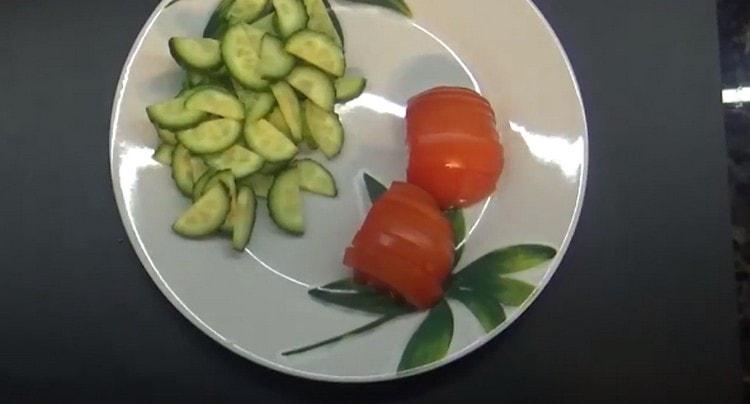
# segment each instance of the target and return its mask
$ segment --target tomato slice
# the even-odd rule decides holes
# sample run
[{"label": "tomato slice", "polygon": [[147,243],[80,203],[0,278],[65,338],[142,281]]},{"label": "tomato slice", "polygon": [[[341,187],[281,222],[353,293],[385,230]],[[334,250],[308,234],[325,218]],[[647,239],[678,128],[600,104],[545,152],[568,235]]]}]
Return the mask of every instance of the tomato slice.
[{"label": "tomato slice", "polygon": [[409,181],[422,187],[429,191],[443,208],[467,207],[486,199],[496,190],[500,173],[492,174],[463,169],[441,168],[439,176],[428,170],[410,168],[407,174]]},{"label": "tomato slice", "polygon": [[426,308],[437,302],[442,294],[442,285],[450,273],[455,253],[453,243],[453,230],[449,222],[442,214],[435,199],[428,193],[412,184],[404,183],[395,183],[374,204],[362,226],[355,236],[344,258],[344,264],[356,270],[355,279],[375,286],[380,289],[386,288],[402,297],[410,303],[420,308]]},{"label": "tomato slice", "polygon": [[[501,171],[503,167],[503,148],[497,140],[485,137],[474,137],[461,133],[436,133],[422,137],[410,146],[410,169],[438,170],[444,167],[451,168],[462,168],[480,172],[493,173]],[[435,171],[437,175],[441,171]]]},{"label": "tomato slice", "polygon": [[413,97],[408,102],[409,106],[413,107],[422,102],[432,100],[441,97],[451,97],[456,99],[460,99],[476,103],[488,109],[493,115],[491,104],[483,97],[474,91],[467,88],[457,87],[438,87],[428,90]]},{"label": "tomato slice", "polygon": [[416,268],[414,265],[395,256],[371,252],[357,248],[349,248],[346,253],[345,262],[370,278],[387,285],[412,305],[420,309],[426,309],[437,303],[442,296],[443,292],[441,283],[431,277],[420,268]]},{"label": "tomato slice", "polygon": [[457,103],[449,99],[427,105],[408,109],[407,116],[407,140],[410,145],[417,139],[428,134],[439,133],[463,133],[473,136],[498,138],[494,117],[475,106]]}]

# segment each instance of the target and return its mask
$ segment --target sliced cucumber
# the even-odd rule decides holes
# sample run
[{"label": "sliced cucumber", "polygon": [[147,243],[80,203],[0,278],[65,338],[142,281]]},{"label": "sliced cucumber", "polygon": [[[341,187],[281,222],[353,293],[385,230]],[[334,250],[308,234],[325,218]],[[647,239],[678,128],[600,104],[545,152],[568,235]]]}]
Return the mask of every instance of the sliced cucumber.
[{"label": "sliced cucumber", "polygon": [[276,28],[283,38],[287,38],[306,27],[308,20],[308,16],[304,5],[301,0],[272,0],[276,15],[275,20]]},{"label": "sliced cucumber", "polygon": [[346,69],[346,65],[343,50],[331,39],[325,35],[311,30],[304,30],[297,33],[288,40],[286,44],[286,50],[290,53],[311,64],[312,64],[333,75],[339,77],[343,75]]},{"label": "sliced cucumber", "polygon": [[147,113],[151,121],[161,128],[171,130],[179,130],[191,128],[208,118],[208,114],[202,111],[196,111],[185,108],[185,96],[152,105],[147,108]]},{"label": "sliced cucumber", "polygon": [[192,194],[192,200],[196,201],[203,195],[207,185],[209,181],[213,178],[217,171],[213,169],[209,168],[195,183]]},{"label": "sliced cucumber", "polygon": [[237,121],[230,119],[217,119],[209,121],[203,123],[194,128],[182,131],[177,134],[178,140],[193,153],[203,154],[220,152],[230,147],[240,136],[242,129],[242,125]]},{"label": "sliced cucumber", "polygon": [[223,65],[220,48],[220,42],[214,39],[204,38],[196,38],[174,37],[169,40],[169,48],[172,55],[179,65],[187,69],[202,71],[213,71],[218,69]]},{"label": "sliced cucumber", "polygon": [[158,128],[157,126],[156,130],[159,138],[164,144],[168,144],[175,145],[177,144],[177,141],[176,134],[172,131],[166,129]]},{"label": "sliced cucumber", "polygon": [[244,186],[239,188],[236,200],[234,206],[232,244],[233,248],[238,251],[243,251],[250,241],[255,222],[257,204],[255,195],[252,188]]},{"label": "sliced cucumber", "polygon": [[294,67],[296,62],[296,58],[284,50],[284,44],[278,39],[270,35],[263,36],[261,51],[261,59],[260,70],[263,77],[278,79],[287,76]]},{"label": "sliced cucumber", "polygon": [[300,181],[300,188],[306,191],[317,194],[329,197],[336,197],[338,192],[333,175],[324,167],[316,161],[309,159],[303,159],[294,163],[299,173]]},{"label": "sliced cucumber", "polygon": [[230,207],[230,198],[226,189],[222,186],[217,186],[210,189],[187,210],[173,225],[173,230],[180,235],[191,238],[198,238],[207,236],[217,231],[224,222],[229,211]]},{"label": "sliced cucumber", "polygon": [[302,140],[302,130],[301,109],[299,101],[293,88],[287,83],[282,80],[271,87],[272,92],[275,97],[281,111],[290,130],[292,137],[296,143]]},{"label": "sliced cucumber", "polygon": [[208,167],[202,158],[198,157],[192,157],[191,160],[192,177],[195,184],[208,170]]},{"label": "sliced cucumber", "polygon": [[269,122],[265,118],[254,122],[248,120],[245,126],[245,139],[248,145],[257,153],[265,159],[271,162],[276,162],[289,160],[297,153],[298,149],[295,144]]},{"label": "sliced cucumber", "polygon": [[293,87],[319,106],[325,110],[332,111],[336,100],[336,94],[332,80],[323,72],[315,67],[305,66],[300,66],[293,69],[286,79]]},{"label": "sliced cucumber", "polygon": [[194,183],[193,182],[191,155],[189,150],[181,144],[178,144],[173,152],[172,163],[172,176],[178,188],[184,195],[188,196],[192,195]]},{"label": "sliced cucumber", "polygon": [[272,12],[259,19],[251,24],[252,27],[260,30],[276,37],[280,36],[279,35],[274,22],[275,16],[275,12]]},{"label": "sliced cucumber", "polygon": [[366,79],[360,76],[351,75],[347,75],[336,80],[334,84],[335,85],[336,99],[339,102],[346,102],[354,99],[360,96],[364,92],[367,83]]},{"label": "sliced cucumber", "polygon": [[288,126],[284,117],[279,107],[277,106],[270,112],[266,118],[270,123],[280,131],[286,135],[286,136],[291,138],[291,131]]},{"label": "sliced cucumber", "polygon": [[304,107],[302,108],[301,113],[302,118],[302,122],[303,140],[307,146],[311,150],[317,150],[318,146],[314,139],[312,138],[306,116]]},{"label": "sliced cucumber", "polygon": [[205,88],[195,93],[186,100],[185,107],[192,110],[201,111],[227,118],[238,120],[243,120],[245,117],[245,110],[243,104],[234,96],[223,89],[215,88]]},{"label": "sliced cucumber", "polygon": [[239,184],[249,186],[254,190],[256,196],[262,198],[267,198],[269,190],[273,184],[275,176],[257,173],[239,180]]},{"label": "sliced cucumber", "polygon": [[241,22],[251,22],[257,19],[263,12],[268,4],[268,0],[235,0],[226,10],[224,14],[224,18],[231,25]]},{"label": "sliced cucumber", "polygon": [[205,158],[208,165],[217,170],[230,170],[236,178],[241,178],[257,172],[263,167],[264,161],[262,157],[244,147],[238,145],[234,145],[221,153],[206,156]]},{"label": "sliced cucumber", "polygon": [[203,32],[203,36],[207,38],[212,38],[219,39],[227,29],[229,24],[224,18],[227,8],[232,5],[235,0],[222,0],[210,18]]},{"label": "sliced cucumber", "polygon": [[290,160],[274,162],[266,162],[263,167],[260,171],[260,174],[269,175],[274,175],[284,170],[289,166]]},{"label": "sliced cucumber", "polygon": [[260,68],[260,56],[262,40],[266,33],[243,23],[239,23],[231,27],[224,36],[221,45],[222,55],[225,63],[232,77],[244,86],[254,90],[262,90],[268,87],[269,83],[262,78]]},{"label": "sliced cucumber", "polygon": [[256,94],[254,103],[251,106],[247,114],[247,121],[256,121],[268,115],[272,110],[276,104],[276,100],[272,93],[263,92]]},{"label": "sliced cucumber", "polygon": [[231,82],[232,88],[239,101],[244,105],[246,112],[250,109],[257,98],[257,94],[251,90],[246,89],[245,87],[236,80],[232,79]]},{"label": "sliced cucumber", "polygon": [[294,235],[303,235],[305,231],[304,209],[300,187],[300,180],[298,171],[293,168],[280,173],[276,178],[269,192],[268,199],[268,207],[272,220],[282,229]]},{"label": "sliced cucumber", "polygon": [[202,191],[198,197],[201,197],[212,188],[220,185],[224,187],[227,191],[231,199],[235,199],[237,191],[235,178],[230,170],[224,170],[215,173],[206,183]]},{"label": "sliced cucumber", "polygon": [[309,19],[307,26],[310,30],[322,33],[332,39],[339,47],[343,47],[343,43],[329,14],[328,8],[323,0],[303,0],[304,2]]},{"label": "sliced cucumber", "polygon": [[172,162],[172,158],[175,147],[174,145],[163,143],[156,149],[153,155],[154,160],[162,164],[167,166],[171,166]]},{"label": "sliced cucumber", "polygon": [[306,100],[304,105],[305,109],[305,115],[311,136],[322,152],[330,159],[338,155],[342,150],[344,139],[344,132],[343,127],[338,117],[334,113],[324,110],[309,100]]}]

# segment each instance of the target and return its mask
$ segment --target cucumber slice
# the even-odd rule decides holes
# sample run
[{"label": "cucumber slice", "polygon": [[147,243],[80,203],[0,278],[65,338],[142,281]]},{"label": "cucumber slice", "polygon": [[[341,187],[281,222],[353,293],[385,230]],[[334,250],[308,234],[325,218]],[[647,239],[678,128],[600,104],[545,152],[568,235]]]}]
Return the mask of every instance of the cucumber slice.
[{"label": "cucumber slice", "polygon": [[275,16],[275,12],[272,12],[252,23],[251,26],[273,36],[278,37],[279,35],[274,22]]},{"label": "cucumber slice", "polygon": [[242,130],[242,126],[239,122],[229,119],[217,119],[205,122],[194,128],[182,131],[177,134],[178,140],[193,153],[201,154],[216,153],[224,150],[230,147],[239,137]]},{"label": "cucumber slice", "polygon": [[224,18],[231,25],[241,22],[252,22],[258,18],[266,8],[268,4],[268,0],[235,0],[226,10],[224,14]]},{"label": "cucumber slice", "polygon": [[207,38],[213,38],[217,39],[221,37],[228,27],[228,23],[225,19],[224,16],[228,7],[232,5],[235,0],[222,0],[210,18],[203,32],[203,36]]},{"label": "cucumber slice", "polygon": [[150,120],[160,128],[171,130],[181,130],[193,127],[208,118],[208,114],[202,111],[196,111],[185,108],[185,96],[184,96],[152,105],[147,108],[147,113]]},{"label": "cucumber slice", "polygon": [[276,28],[283,38],[287,38],[306,27],[308,20],[308,16],[304,5],[301,0],[271,0],[276,13],[275,20]]},{"label": "cucumber slice", "polygon": [[222,60],[220,48],[220,42],[214,39],[202,38],[173,37],[169,41],[169,48],[172,55],[179,65],[187,69],[202,71],[211,71],[219,69],[222,65]]},{"label": "cucumber slice", "polygon": [[265,92],[256,94],[255,101],[251,106],[247,114],[247,121],[256,121],[266,116],[271,112],[274,107],[276,103],[276,98],[270,93]]},{"label": "cucumber slice", "polygon": [[230,170],[224,170],[215,173],[206,183],[202,191],[198,197],[201,197],[212,188],[220,185],[224,187],[227,191],[231,199],[235,199],[237,191],[235,178]]},{"label": "cucumber slice", "polygon": [[290,162],[288,159],[287,161],[271,162],[266,162],[262,168],[259,173],[266,175],[274,175],[279,173],[287,168]]},{"label": "cucumber slice", "polygon": [[284,48],[284,44],[278,39],[270,35],[263,36],[260,55],[261,59],[260,70],[263,77],[278,79],[287,76],[294,67],[296,61],[295,57],[288,53]]},{"label": "cucumber slice", "polygon": [[335,103],[336,94],[332,80],[324,73],[316,68],[308,66],[300,66],[293,69],[286,80],[297,90],[303,94],[312,101],[325,110],[332,111]]},{"label": "cucumber slice", "polygon": [[307,146],[311,150],[318,150],[318,145],[312,137],[307,120],[304,108],[301,110],[302,122],[303,140]]},{"label": "cucumber slice", "polygon": [[192,194],[192,200],[196,201],[203,195],[205,190],[208,183],[215,175],[217,171],[213,169],[209,168],[195,183]]},{"label": "cucumber slice", "polygon": [[173,145],[164,143],[159,146],[155,151],[153,155],[154,160],[166,166],[171,166],[172,162],[172,156],[174,152],[175,146]]},{"label": "cucumber slice", "polygon": [[299,173],[300,181],[300,188],[306,191],[328,197],[336,197],[338,193],[334,178],[328,170],[316,161],[309,159],[303,159],[294,163]]},{"label": "cucumber slice", "polygon": [[262,78],[260,70],[260,56],[262,40],[266,34],[262,31],[243,23],[239,23],[231,27],[226,33],[221,43],[222,56],[227,67],[232,77],[244,86],[254,90],[262,90],[268,87],[269,83]]},{"label": "cucumber slice", "polygon": [[291,159],[298,151],[296,145],[270,123],[265,118],[254,122],[247,120],[245,128],[245,138],[249,146],[257,153],[267,160],[273,162],[283,161]]},{"label": "cucumber slice", "polygon": [[305,117],[312,137],[324,155],[330,159],[338,155],[342,150],[344,139],[344,132],[343,127],[339,119],[334,113],[326,111],[310,101],[306,100],[304,105],[305,109]]},{"label": "cucumber slice", "polygon": [[287,137],[291,138],[291,132],[281,111],[277,105],[268,115],[266,119],[280,131],[286,135]]},{"label": "cucumber slice", "polygon": [[166,129],[158,128],[157,126],[156,130],[159,138],[164,144],[168,144],[175,145],[177,144],[177,141],[176,134],[172,131]]},{"label": "cucumber slice", "polygon": [[268,199],[268,208],[272,219],[277,226],[290,233],[296,235],[303,235],[305,231],[304,209],[300,187],[300,180],[298,171],[293,168],[285,171],[277,176],[269,192]]},{"label": "cucumber slice", "polygon": [[208,165],[217,170],[230,170],[236,178],[241,178],[257,172],[263,167],[264,161],[262,157],[244,147],[235,145],[221,153],[206,156],[206,161]]},{"label": "cucumber slice", "polygon": [[208,170],[207,166],[203,159],[199,157],[192,157],[191,160],[192,177],[194,181],[194,183],[198,181]]},{"label": "cucumber slice", "polygon": [[212,88],[205,88],[195,93],[186,100],[185,107],[192,110],[201,111],[236,120],[243,120],[245,117],[245,110],[243,104],[235,97],[222,89]]},{"label": "cucumber slice", "polygon": [[184,195],[188,196],[192,195],[194,183],[193,182],[191,155],[189,150],[183,144],[178,144],[175,148],[172,158],[172,176],[178,188]]},{"label": "cucumber slice", "polygon": [[287,83],[282,80],[271,87],[272,92],[275,97],[281,111],[290,130],[292,137],[296,143],[302,140],[302,130],[301,109],[299,101],[293,88]]},{"label": "cucumber slice", "polygon": [[343,51],[335,42],[325,35],[311,30],[304,30],[297,33],[288,40],[286,44],[286,50],[290,53],[309,63],[318,67],[326,72],[338,77],[342,76],[346,70],[346,66]]},{"label": "cucumber slice", "polygon": [[232,243],[233,248],[238,251],[243,251],[249,243],[251,237],[255,222],[257,204],[255,195],[252,188],[243,186],[239,189],[234,207]]},{"label": "cucumber slice", "polygon": [[181,236],[192,238],[198,238],[207,236],[217,231],[224,222],[229,211],[230,207],[230,198],[226,189],[222,186],[217,186],[210,189],[187,210],[173,225],[173,230]]},{"label": "cucumber slice", "polygon": [[254,190],[256,196],[260,198],[267,198],[270,189],[275,179],[273,175],[269,175],[257,173],[239,180],[239,184],[249,186]]},{"label": "cucumber slice", "polygon": [[336,80],[335,83],[336,101],[341,102],[346,102],[354,99],[360,96],[364,92],[367,83],[366,79],[360,76],[351,75],[347,75]]},{"label": "cucumber slice", "polygon": [[343,42],[336,29],[332,19],[330,17],[328,8],[323,0],[303,0],[305,5],[309,20],[307,24],[308,29],[324,34],[333,40],[339,47],[343,47]]},{"label": "cucumber slice", "polygon": [[251,108],[257,97],[256,93],[251,90],[248,90],[237,81],[233,79],[231,81],[232,88],[239,101],[243,104],[247,112]]}]

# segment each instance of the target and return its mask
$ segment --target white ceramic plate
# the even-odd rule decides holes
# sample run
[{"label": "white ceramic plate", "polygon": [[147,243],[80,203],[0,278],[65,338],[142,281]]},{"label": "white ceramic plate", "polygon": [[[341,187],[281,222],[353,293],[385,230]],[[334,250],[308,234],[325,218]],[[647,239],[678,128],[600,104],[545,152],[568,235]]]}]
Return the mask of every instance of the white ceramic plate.
[{"label": "white ceramic plate", "polygon": [[[275,229],[262,205],[250,249],[242,254],[233,252],[224,238],[190,242],[173,234],[169,226],[188,204],[173,185],[169,170],[150,158],[158,141],[144,111],[145,106],[175,95],[184,75],[168,54],[167,41],[171,36],[199,36],[219,0],[183,0],[166,9],[166,0],[159,5],[139,35],[125,65],[114,102],[111,129],[111,167],[115,193],[125,228],[146,270],[176,308],[206,334],[234,352],[264,366],[296,376],[338,382],[356,382],[388,380],[424,372],[446,364],[478,348],[507,327],[533,302],[555,271],[571,239],[581,209],[587,169],[587,137],[585,116],[575,78],[559,41],[536,7],[528,0],[472,0],[470,6],[450,0],[407,0],[415,15],[412,20],[385,9],[339,1],[332,1],[345,33],[348,64],[370,79],[364,96],[339,108],[348,136],[342,155],[327,164],[339,182],[340,196],[336,199],[306,197],[309,232],[302,238],[292,238]],[[303,354],[284,356],[283,352],[354,329],[380,317],[364,312],[321,303],[309,297],[307,289],[347,277],[341,256],[370,206],[361,176],[365,171],[385,182],[404,178],[406,165],[403,120],[405,100],[423,89],[445,84],[475,87],[488,97],[497,111],[506,149],[507,164],[498,193],[485,204],[465,211],[469,232],[459,269],[497,248],[525,244],[545,245],[558,254],[533,268],[500,277],[502,305],[492,308],[486,330],[461,301],[451,300],[431,318],[432,333],[417,332],[412,351],[411,366],[403,366],[406,346],[428,314],[414,313],[400,316],[369,332]],[[506,279],[520,280],[533,286],[526,288]]]}]

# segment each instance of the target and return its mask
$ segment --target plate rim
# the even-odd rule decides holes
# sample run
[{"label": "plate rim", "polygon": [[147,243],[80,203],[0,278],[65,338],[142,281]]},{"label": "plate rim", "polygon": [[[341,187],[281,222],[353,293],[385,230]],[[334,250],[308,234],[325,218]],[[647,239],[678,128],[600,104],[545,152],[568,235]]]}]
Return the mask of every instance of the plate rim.
[{"label": "plate rim", "polygon": [[127,220],[130,216],[125,205],[120,179],[114,164],[116,147],[115,138],[125,89],[136,54],[142,46],[146,36],[164,10],[174,0],[161,0],[142,27],[131,47],[120,74],[111,109],[109,139],[109,155],[110,177],[120,219],[126,231],[129,241],[141,264],[157,287],[172,305],[192,324],[218,344],[241,357],[272,370],[291,376],[317,381],[348,384],[382,382],[404,379],[432,371],[460,360],[496,338],[521,317],[543,292],[556,273],[569,248],[578,226],[585,199],[587,185],[589,164],[589,139],[588,118],[577,78],[567,52],[554,29],[536,4],[531,0],[523,0],[533,11],[553,40],[556,48],[563,58],[567,72],[572,80],[583,121],[583,157],[577,196],[572,218],[559,249],[559,253],[551,260],[548,269],[530,297],[501,325],[460,350],[432,363],[408,371],[368,376],[334,376],[305,371],[285,366],[223,341],[220,335],[205,323],[187,307],[164,280],[151,259],[141,238],[136,234],[134,226]]}]

